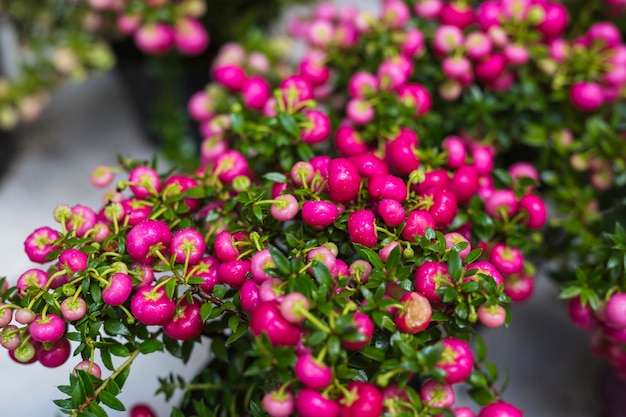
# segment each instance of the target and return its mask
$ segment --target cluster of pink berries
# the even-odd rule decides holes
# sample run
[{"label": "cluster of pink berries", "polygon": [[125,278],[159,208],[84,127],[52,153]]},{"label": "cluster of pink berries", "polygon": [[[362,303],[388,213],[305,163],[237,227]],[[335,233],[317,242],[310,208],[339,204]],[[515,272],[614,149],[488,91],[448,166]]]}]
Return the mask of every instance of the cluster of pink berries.
[{"label": "cluster of pink berries", "polygon": [[83,1],[94,11],[89,16],[89,26],[91,30],[100,30],[106,19],[104,15],[108,13],[115,13],[117,28],[122,34],[133,37],[136,45],[141,51],[151,55],[162,54],[170,50],[175,49],[182,54],[190,56],[197,55],[205,51],[209,43],[209,34],[199,19],[206,13],[206,2],[202,0],[187,0],[174,2],[169,0],[135,0],[131,1],[117,0],[73,0],[76,2]]},{"label": "cluster of pink berries", "polygon": [[592,331],[590,338],[590,346],[593,354],[608,361],[620,378],[626,379],[626,358],[623,347],[626,342],[626,322],[624,313],[626,309],[626,294],[622,292],[616,292],[611,295],[594,310],[588,300],[584,305],[580,296],[571,298],[568,302],[568,313],[573,323],[581,329]]},{"label": "cluster of pink berries", "polygon": [[[205,135],[198,167],[191,173],[160,174],[152,165],[121,160],[124,176],[100,208],[60,205],[53,212],[58,228],[44,226],[34,231],[24,242],[29,259],[42,265],[24,272],[14,287],[4,292],[2,343],[21,362],[27,362],[59,343],[67,347],[56,361],[65,362],[69,356],[68,332],[80,342],[81,365],[99,382],[107,380],[92,355],[114,336],[124,338],[126,356],[163,348],[170,341],[197,342],[208,323],[221,328],[227,344],[248,343],[239,349],[258,359],[245,373],[263,378],[263,389],[253,393],[270,416],[368,416],[413,414],[475,416],[469,407],[455,407],[455,390],[463,382],[484,393],[478,417],[521,417],[520,410],[499,400],[493,375],[481,371],[481,361],[469,349],[474,324],[498,328],[507,322],[506,303],[527,300],[533,289],[533,267],[524,257],[531,235],[546,224],[546,206],[536,191],[538,173],[530,163],[518,163],[504,169],[496,167],[496,147],[466,134],[435,137],[425,127],[432,105],[431,92],[419,81],[413,59],[420,56],[420,37],[390,36],[389,51],[373,56],[367,65],[343,66],[330,58],[335,47],[348,57],[360,38],[375,30],[402,29],[410,15],[402,2],[386,1],[379,19],[374,15],[346,12],[339,15],[327,4],[316,9],[317,18],[330,24],[314,24],[306,31],[313,48],[292,66],[281,66],[277,75],[262,54],[248,54],[232,44],[223,49],[211,71],[215,83],[193,97],[188,108]],[[92,175],[94,185],[105,187],[115,181],[116,169],[101,166]],[[80,407],[86,409],[102,398],[93,394]],[[102,364],[116,375],[120,372],[104,355]]]},{"label": "cluster of pink berries", "polygon": [[[586,34],[572,41],[566,40],[563,36],[569,22],[567,8],[559,2],[522,0],[493,0],[481,2],[474,8],[463,2],[444,2],[440,0],[425,0],[416,2],[412,9],[403,0],[389,0],[382,3],[382,9],[378,15],[368,12],[357,12],[350,8],[339,10],[326,3],[319,5],[312,17],[293,24],[293,34],[304,39],[316,49],[350,48],[364,38],[378,37],[381,30],[390,31],[390,38],[399,51],[398,55],[387,60],[396,63],[386,70],[397,77],[409,77],[414,63],[427,64],[439,62],[444,78],[439,87],[439,95],[446,100],[455,100],[474,82],[496,91],[508,91],[516,82],[519,68],[534,65],[550,76],[555,88],[569,87],[571,103],[581,111],[596,111],[602,104],[616,101],[626,80],[625,48],[620,38],[619,30],[611,22],[598,22],[591,26]],[[413,13],[424,22],[416,27],[408,24]]]}]

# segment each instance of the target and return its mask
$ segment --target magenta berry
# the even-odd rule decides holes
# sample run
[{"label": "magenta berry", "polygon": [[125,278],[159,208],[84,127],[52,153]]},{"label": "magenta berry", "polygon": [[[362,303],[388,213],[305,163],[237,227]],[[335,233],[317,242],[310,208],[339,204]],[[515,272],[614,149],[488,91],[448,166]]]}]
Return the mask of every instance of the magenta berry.
[{"label": "magenta berry", "polygon": [[368,247],[372,247],[376,245],[378,241],[378,238],[375,221],[375,214],[370,210],[364,209],[350,213],[347,225],[350,238],[353,243],[361,244]]},{"label": "magenta berry", "polygon": [[356,197],[360,189],[361,179],[356,165],[348,159],[342,158],[335,158],[330,161],[328,167],[328,190],[331,200],[340,204],[347,203]]},{"label": "magenta berry", "polygon": [[262,302],[267,301],[272,301],[276,300],[280,303],[284,297],[283,282],[280,278],[271,277],[260,283],[259,288],[259,297]]},{"label": "magenta berry", "polygon": [[448,286],[452,284],[452,280],[449,274],[447,265],[445,263],[436,261],[426,261],[416,269],[414,280],[415,289],[423,294],[431,302],[441,302],[441,296],[437,293],[437,289],[442,286]]},{"label": "magenta berry", "polygon": [[333,223],[337,218],[339,211],[337,207],[333,202],[320,200],[318,201],[306,201],[303,203],[301,212],[303,221],[308,224],[317,229],[321,229],[326,227]]},{"label": "magenta berry", "polygon": [[64,318],[69,321],[76,321],[81,319],[85,315],[87,307],[85,300],[81,297],[73,298],[75,297],[67,297],[61,304],[61,313]]},{"label": "magenta berry", "polygon": [[195,265],[201,260],[204,255],[206,248],[206,243],[202,234],[194,228],[185,228],[177,231],[173,234],[170,245],[170,252],[174,257],[176,263],[187,263],[190,265]]},{"label": "magenta berry", "polygon": [[399,331],[414,334],[427,329],[430,324],[432,316],[432,308],[428,299],[422,293],[417,292],[408,292],[404,294],[400,300],[402,308],[395,314],[394,321]]},{"label": "magenta berry", "polygon": [[56,341],[62,337],[65,332],[65,323],[62,318],[55,314],[47,314],[45,317],[39,316],[29,325],[29,332],[34,340],[44,343],[51,343]]},{"label": "magenta berry", "polygon": [[474,363],[474,358],[469,344],[462,340],[449,337],[442,340],[443,348],[442,354],[435,367],[442,369],[445,373],[444,379],[446,383],[451,384],[459,383],[465,381],[470,375],[472,371]]},{"label": "magenta berry", "polygon": [[219,155],[216,159],[212,173],[217,175],[220,181],[227,183],[232,183],[235,178],[239,176],[248,174],[249,169],[247,159],[239,152],[235,150],[228,150]]},{"label": "magenta berry", "polygon": [[330,367],[319,361],[309,353],[306,353],[299,356],[294,366],[294,373],[297,379],[304,385],[309,388],[316,389],[322,389],[327,387],[331,383],[333,376],[332,370]]},{"label": "magenta berry", "polygon": [[391,168],[394,171],[401,175],[407,175],[419,167],[420,162],[416,155],[416,149],[418,145],[417,138],[411,131],[404,130],[395,138],[386,142],[385,151],[385,157]]},{"label": "magenta berry", "polygon": [[130,171],[128,180],[130,185],[130,189],[138,199],[144,199],[151,195],[157,195],[161,190],[161,180],[156,170],[146,166],[138,166]]},{"label": "magenta berry", "polygon": [[523,414],[521,410],[510,404],[501,401],[497,401],[486,406],[481,409],[477,417],[523,417]]},{"label": "magenta berry", "polygon": [[112,306],[122,305],[129,297],[132,291],[133,284],[132,283],[132,278],[128,274],[121,272],[113,273],[108,281],[108,286],[102,290],[102,298],[104,302]]},{"label": "magenta berry", "polygon": [[177,340],[190,340],[200,335],[204,327],[204,323],[201,318],[200,310],[201,306],[201,302],[193,297],[191,303],[187,298],[183,298],[177,305],[173,315],[170,319],[163,324],[163,329],[166,335]]},{"label": "magenta berry", "polygon": [[241,91],[247,79],[247,77],[244,71],[240,66],[233,64],[222,64],[214,68],[212,73],[214,80],[225,86],[225,87],[234,92]]},{"label": "magenta berry", "polygon": [[531,229],[539,229],[543,227],[547,220],[547,210],[544,201],[538,196],[534,194],[526,194],[519,199],[519,209],[526,212],[527,216],[524,223]]},{"label": "magenta berry", "polygon": [[346,389],[356,396],[352,398],[344,398],[340,400],[342,417],[376,417],[381,415],[383,410],[383,396],[380,390],[373,384],[361,381],[353,381],[348,384]]},{"label": "magenta berry", "polygon": [[465,163],[467,155],[467,151],[462,139],[456,136],[447,136],[442,143],[442,149],[446,151],[448,157],[447,161],[447,165],[451,168],[457,168],[461,166]]},{"label": "magenta berry", "polygon": [[615,328],[626,328],[626,293],[615,293],[607,300],[604,310],[604,321],[607,326]]},{"label": "magenta berry", "polygon": [[65,270],[68,275],[71,276],[77,272],[84,271],[87,267],[88,255],[81,251],[77,249],[67,249],[60,253],[59,258],[58,264],[59,270]]},{"label": "magenta berry", "polygon": [[251,313],[256,310],[256,309],[261,302],[259,293],[260,291],[259,284],[253,280],[245,280],[245,281],[239,290],[239,296],[240,302],[242,307],[246,312]]},{"label": "magenta berry", "polygon": [[458,203],[466,203],[475,195],[476,195],[479,189],[479,177],[478,173],[474,167],[469,165],[462,165],[457,168],[454,174],[450,180],[448,188],[454,195]]},{"label": "magenta berry", "polygon": [[151,263],[157,256],[157,251],[163,254],[169,249],[170,243],[172,238],[172,234],[167,224],[163,221],[149,220],[145,220],[133,227],[129,232],[127,237],[126,246],[127,252],[136,262],[143,263]]},{"label": "magenta berry", "polygon": [[293,195],[289,194],[281,194],[275,198],[276,201],[271,205],[270,209],[270,213],[276,220],[283,221],[287,221],[293,219],[297,215],[299,211],[299,207],[297,199]]},{"label": "magenta berry", "polygon": [[521,271],[524,263],[524,258],[520,249],[513,247],[501,242],[495,244],[489,253],[489,260],[501,273],[508,274],[514,274]]},{"label": "magenta berry", "polygon": [[55,368],[61,366],[68,360],[71,353],[71,346],[69,340],[65,338],[61,338],[49,346],[45,345],[37,351],[37,360],[44,366],[48,368]]},{"label": "magenta berry", "polygon": [[370,179],[368,189],[371,198],[376,199],[392,199],[402,203],[407,199],[408,194],[406,185],[403,179],[394,175],[386,174],[388,175],[375,176]]},{"label": "magenta berry", "polygon": [[473,280],[479,281],[485,279],[480,275],[484,275],[493,279],[498,286],[504,282],[502,276],[496,267],[492,263],[485,261],[477,261],[467,265],[466,269],[469,273],[469,271],[475,271],[474,275],[466,276],[466,281]]},{"label": "magenta berry", "polygon": [[303,142],[304,142],[310,145],[321,143],[329,137],[331,132],[331,127],[330,120],[327,114],[318,110],[308,110],[305,114],[308,120],[308,125],[302,130],[301,135]]},{"label": "magenta berry", "polygon": [[137,29],[134,34],[134,41],[137,47],[142,51],[148,54],[153,54],[157,55],[165,53],[168,50],[174,45],[174,29],[170,26],[164,23],[153,23],[144,25]]},{"label": "magenta berry", "polygon": [[517,198],[512,190],[494,190],[490,197],[485,200],[485,209],[488,214],[496,219],[511,218],[518,210],[518,203]]},{"label": "magenta berry", "polygon": [[277,303],[274,301],[261,302],[252,313],[250,320],[250,329],[253,334],[258,337],[264,333],[269,339],[273,346],[295,346],[299,339],[301,331],[298,325],[288,322],[280,313]]},{"label": "magenta berry", "polygon": [[445,188],[434,191],[432,198],[433,203],[428,210],[434,221],[437,228],[444,228],[450,225],[458,213],[458,206],[456,198],[453,192]]},{"label": "magenta berry", "polygon": [[284,296],[279,305],[279,310],[282,316],[290,323],[302,323],[306,318],[302,311],[308,311],[310,307],[310,302],[302,293],[292,292]]},{"label": "magenta berry", "polygon": [[443,383],[433,379],[426,380],[420,388],[420,397],[424,403],[426,403],[430,406],[436,408],[447,408],[453,405],[455,401],[455,396],[453,388],[449,384]]},{"label": "magenta berry", "polygon": [[406,216],[406,212],[402,204],[395,200],[391,199],[383,199],[378,203],[377,210],[379,215],[387,226],[394,227],[398,226],[405,220]]},{"label": "magenta berry", "polygon": [[34,262],[40,263],[44,263],[50,259],[46,259],[50,253],[59,248],[53,244],[58,239],[60,238],[60,234],[55,230],[46,226],[35,229],[24,241],[24,249],[29,259]]},{"label": "magenta berry", "polygon": [[[10,323],[13,318],[13,310],[7,307],[0,310],[0,329],[4,328],[5,327]],[[0,307],[6,306],[5,305],[5,303],[0,303]]]},{"label": "magenta berry", "polygon": [[344,157],[348,157],[364,153],[368,151],[368,145],[354,128],[348,125],[342,125],[335,131],[334,142],[335,146],[339,154]]},{"label": "magenta berry", "polygon": [[407,240],[412,242],[415,241],[415,235],[424,236],[427,228],[435,229],[435,221],[428,211],[417,209],[408,213],[406,220],[406,224],[402,232],[402,237]]},{"label": "magenta berry", "polygon": [[355,163],[358,169],[361,176],[369,180],[377,176],[384,175],[388,174],[388,168],[386,163],[374,154],[370,153],[361,153],[363,154],[355,155],[348,158]]},{"label": "magenta berry", "polygon": [[304,388],[297,393],[296,402],[296,410],[301,417],[318,417],[322,416],[329,417],[338,417],[340,413],[340,407],[338,403],[316,390],[308,388]]},{"label": "magenta berry", "polygon": [[594,82],[577,82],[572,85],[570,89],[569,96],[572,103],[576,108],[584,112],[592,112],[600,108],[604,102],[603,97],[602,90],[599,84]]},{"label": "magenta berry", "polygon": [[532,276],[524,274],[513,274],[515,275],[506,276],[504,283],[505,287],[504,292],[510,297],[513,302],[518,303],[526,301],[532,296],[534,289],[534,279]]},{"label": "magenta berry", "polygon": [[217,270],[217,274],[220,282],[228,285],[234,288],[240,288],[246,279],[251,267],[250,260],[235,260],[231,261],[220,263]]},{"label": "magenta berry", "polygon": [[[190,176],[178,174],[174,174],[167,178],[163,183],[162,197],[169,198],[183,194],[187,190],[199,186],[199,181]],[[182,200],[189,209],[189,211],[196,211],[198,208],[200,203],[198,199],[190,198],[187,197]]]},{"label": "magenta berry", "polygon": [[336,260],[336,256],[332,252],[327,246],[321,246],[310,249],[307,255],[307,261],[310,262],[316,260],[320,262],[326,266],[329,271],[331,271],[335,268]]},{"label": "magenta berry", "polygon": [[44,271],[38,268],[31,268],[21,274],[18,278],[17,283],[17,287],[22,293],[26,292],[28,287],[33,287],[44,288],[49,280],[49,275]]},{"label": "magenta berry", "polygon": [[250,259],[250,272],[254,280],[260,283],[272,277],[266,270],[267,269],[276,267],[275,262],[274,262],[270,253],[270,250],[267,248],[255,253]]},{"label": "magenta berry", "polygon": [[263,409],[272,417],[287,417],[292,414],[295,408],[295,401],[293,396],[294,395],[287,391],[281,392],[278,390],[274,390],[265,394],[262,400]]},{"label": "magenta berry", "polygon": [[569,298],[567,302],[567,310],[570,320],[578,327],[584,330],[591,330],[596,328],[599,324],[598,318],[589,304],[583,305],[580,297]]},{"label": "magenta berry", "polygon": [[175,311],[176,305],[175,301],[169,298],[164,287],[143,286],[138,288],[131,298],[130,309],[132,313],[139,322],[148,325],[161,325],[167,322],[173,315]]},{"label": "magenta berry", "polygon": [[488,327],[492,328],[496,328],[500,327],[505,323],[506,319],[506,310],[501,305],[495,304],[490,306],[482,305],[477,309],[477,313],[478,319],[480,323]]},{"label": "magenta berry", "polygon": [[80,205],[76,205],[71,208],[71,212],[67,224],[68,230],[73,231],[77,237],[84,237],[87,232],[95,226],[97,219],[97,215],[91,208]]},{"label": "magenta berry", "polygon": [[231,233],[226,231],[223,231],[218,234],[215,239],[214,244],[214,250],[215,256],[224,262],[236,260],[239,254],[239,251],[235,245],[236,241]]}]

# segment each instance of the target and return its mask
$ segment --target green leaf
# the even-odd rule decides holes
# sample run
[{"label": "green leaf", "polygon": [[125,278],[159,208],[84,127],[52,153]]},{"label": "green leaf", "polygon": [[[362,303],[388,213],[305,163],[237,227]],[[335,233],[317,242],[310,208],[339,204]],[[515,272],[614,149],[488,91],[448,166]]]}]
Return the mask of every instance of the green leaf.
[{"label": "green leaf", "polygon": [[394,269],[395,268],[400,265],[401,260],[401,256],[400,245],[396,245],[389,254],[386,262],[385,263],[385,269],[390,270]]},{"label": "green leaf", "polygon": [[179,409],[177,408],[173,408],[171,413],[170,416],[171,417],[185,417],[184,413]]},{"label": "green leaf", "polygon": [[300,129],[295,119],[292,115],[285,113],[279,113],[277,116],[279,123],[288,134],[297,139],[300,135]]},{"label": "green leaf", "polygon": [[112,336],[129,336],[130,332],[125,324],[115,319],[107,319],[104,324],[104,329],[106,333]]},{"label": "green leaf", "polygon": [[205,283],[204,279],[200,278],[202,277],[195,276],[191,276],[187,281],[188,284],[193,285],[200,285]]},{"label": "green leaf", "polygon": [[270,172],[263,175],[262,178],[267,179],[265,180],[271,181],[277,183],[283,183],[287,182],[287,178],[284,174],[277,172]]},{"label": "green leaf", "polygon": [[[106,411],[98,404],[94,402],[92,402],[89,406],[89,413],[85,413],[83,417],[108,417],[108,415]],[[79,416],[83,416],[82,412]]]},{"label": "green leaf", "polygon": [[384,265],[378,254],[371,249],[363,245],[357,243],[353,243],[355,249],[361,257],[361,258],[366,260],[371,263],[374,269],[381,271],[384,269]]},{"label": "green leaf", "polygon": [[469,394],[474,401],[479,405],[484,406],[493,402],[496,398],[490,390],[486,388],[474,388],[469,391]]},{"label": "green leaf", "polygon": [[247,333],[248,327],[249,326],[239,323],[239,324],[237,328],[227,339],[225,343],[227,345],[229,345],[233,343],[239,339]]},{"label": "green leaf", "polygon": [[463,268],[462,265],[462,260],[458,252],[450,252],[448,256],[448,260],[447,264],[449,273],[452,280],[457,281],[461,278]]},{"label": "green leaf", "polygon": [[158,351],[162,351],[164,347],[164,343],[158,340],[152,339],[150,339],[145,341],[140,344],[139,349],[142,354],[147,354],[152,353]]},{"label": "green leaf", "polygon": [[166,293],[166,294],[169,299],[173,299],[175,292],[176,294],[177,287],[177,283],[176,279],[172,279],[174,278],[168,280],[167,284],[165,285]]},{"label": "green leaf", "polygon": [[385,353],[381,350],[373,346],[369,345],[367,346],[366,346],[360,351],[364,356],[377,362],[381,362],[382,363],[385,359]]},{"label": "green leaf", "polygon": [[283,254],[281,250],[271,244],[269,248],[272,259],[276,265],[277,269],[283,274],[286,275],[290,274],[291,268],[289,261],[285,255]]},{"label": "green leaf", "polygon": [[[72,408],[76,409],[82,405],[85,401],[87,397],[86,394],[85,389],[81,381],[80,377],[77,376],[76,378],[71,378],[72,389],[71,400]],[[85,371],[76,371],[77,375]]]},{"label": "green leaf", "polygon": [[103,404],[112,409],[118,411],[127,411],[124,405],[116,396],[105,390],[101,392],[98,398]]},{"label": "green leaf", "polygon": [[562,299],[568,299],[576,297],[580,295],[582,288],[578,286],[575,284],[571,284],[569,285],[564,287],[560,290],[559,297]]},{"label": "green leaf", "polygon": [[115,379],[116,382],[120,388],[121,389],[122,389],[130,373],[131,368],[132,367],[128,366],[122,370],[117,376]]},{"label": "green leaf", "polygon": [[332,284],[332,276],[326,265],[321,262],[317,260],[313,260],[311,267],[314,276],[316,280],[320,285],[324,285],[330,287]]},{"label": "green leaf", "polygon": [[210,315],[214,307],[212,303],[203,303],[200,309],[201,321],[206,322]]}]

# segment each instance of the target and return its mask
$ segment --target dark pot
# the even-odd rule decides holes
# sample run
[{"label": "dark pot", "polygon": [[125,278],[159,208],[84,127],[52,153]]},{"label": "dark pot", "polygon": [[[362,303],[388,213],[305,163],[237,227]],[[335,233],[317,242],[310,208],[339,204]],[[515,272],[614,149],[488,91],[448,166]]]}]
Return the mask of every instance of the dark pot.
[{"label": "dark pot", "polygon": [[197,151],[202,139],[196,123],[188,115],[186,109],[189,98],[196,92],[203,89],[209,81],[209,69],[218,46],[213,46],[210,50],[197,57],[184,57],[174,52],[160,56],[149,56],[138,50],[131,38],[110,44],[116,57],[116,71],[123,84],[129,101],[134,107],[137,118],[145,133],[145,137],[152,143],[157,145],[173,163],[190,163],[197,159]]},{"label": "dark pot", "polygon": [[15,158],[17,150],[16,141],[17,136],[16,136],[15,132],[3,130],[0,129],[0,180],[2,180],[4,176],[9,170]]}]

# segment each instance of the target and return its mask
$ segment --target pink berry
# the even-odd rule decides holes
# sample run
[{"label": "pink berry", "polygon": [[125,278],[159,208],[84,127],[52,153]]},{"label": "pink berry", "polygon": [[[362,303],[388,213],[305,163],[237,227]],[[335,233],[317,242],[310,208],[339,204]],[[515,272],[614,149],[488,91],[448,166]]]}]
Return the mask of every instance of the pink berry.
[{"label": "pink berry", "polygon": [[464,382],[470,375],[473,369],[474,359],[470,345],[466,342],[456,338],[449,337],[442,340],[443,348],[442,354],[435,367],[442,369],[445,373],[444,379],[447,384],[454,384]]},{"label": "pink berry", "polygon": [[55,230],[49,227],[45,226],[36,229],[24,240],[24,248],[29,259],[34,262],[40,263],[44,263],[49,260],[47,257],[53,251],[60,247],[54,245],[54,242],[60,238],[60,234]]},{"label": "pink berry", "polygon": [[312,389],[325,389],[331,382],[333,377],[333,373],[331,368],[318,360],[308,352],[299,356],[294,366],[294,373],[297,379],[305,386]]},{"label": "pink berry", "polygon": [[65,332],[65,323],[62,318],[55,314],[47,314],[46,317],[38,316],[29,326],[29,332],[34,340],[44,343],[51,343],[56,341],[62,337]]},{"label": "pink berry", "polygon": [[429,379],[423,383],[420,389],[420,397],[422,401],[429,404],[430,406],[440,408],[447,408],[453,405],[455,401],[455,396],[453,388],[448,384],[440,382],[434,379]]},{"label": "pink berry", "polygon": [[253,334],[258,337],[264,333],[269,339],[273,346],[295,346],[299,339],[301,331],[298,325],[288,322],[280,313],[278,305],[275,301],[270,301],[266,302],[261,302],[252,313],[250,320],[250,329]]},{"label": "pink berry", "polygon": [[432,308],[430,302],[424,295],[419,292],[407,292],[402,297],[400,301],[402,308],[398,310],[393,320],[399,331],[406,333],[414,334],[426,330],[430,324],[432,316]]},{"label": "pink berry", "polygon": [[497,401],[486,406],[482,408],[477,417],[523,417],[522,411],[510,404],[501,401]]},{"label": "pink berry", "polygon": [[139,263],[150,263],[157,257],[156,252],[158,251],[163,254],[169,250],[170,243],[172,238],[172,234],[167,223],[162,221],[150,220],[145,220],[134,226],[129,232],[126,243],[126,250],[133,260]]},{"label": "pink berry", "polygon": [[201,317],[200,311],[202,303],[197,298],[193,297],[191,302],[186,298],[181,300],[176,307],[172,317],[163,324],[163,329],[166,335],[177,340],[188,340],[193,339],[200,335],[204,327],[204,323]]},{"label": "pink berry", "polygon": [[348,219],[347,226],[350,239],[353,243],[361,244],[368,247],[372,247],[376,245],[378,241],[378,236],[376,228],[374,213],[368,209],[364,209],[355,211],[349,214]]},{"label": "pink berry", "polygon": [[123,304],[129,297],[132,291],[132,278],[128,274],[120,272],[112,274],[108,281],[108,286],[102,290],[102,298],[105,303],[112,306],[117,306]]},{"label": "pink berry", "polygon": [[139,322],[148,325],[161,325],[167,322],[173,316],[176,306],[176,302],[168,297],[164,286],[159,287],[143,286],[138,288],[135,294],[131,297],[130,308],[132,313]]},{"label": "pink berry", "polygon": [[602,90],[599,84],[594,82],[581,82],[583,81],[572,84],[569,93],[570,99],[573,105],[580,110],[586,112],[592,112],[600,108],[604,102],[603,97]]},{"label": "pink berry", "polygon": [[449,274],[447,265],[445,263],[436,261],[426,261],[416,269],[414,279],[415,289],[420,292],[432,302],[441,302],[441,296],[437,293],[437,289],[442,286],[448,286],[452,284],[452,280]]},{"label": "pink berry", "polygon": [[477,313],[478,319],[480,323],[488,327],[493,328],[501,327],[505,323],[506,317],[506,310],[500,304],[495,304],[490,306],[482,305],[477,309]]}]

